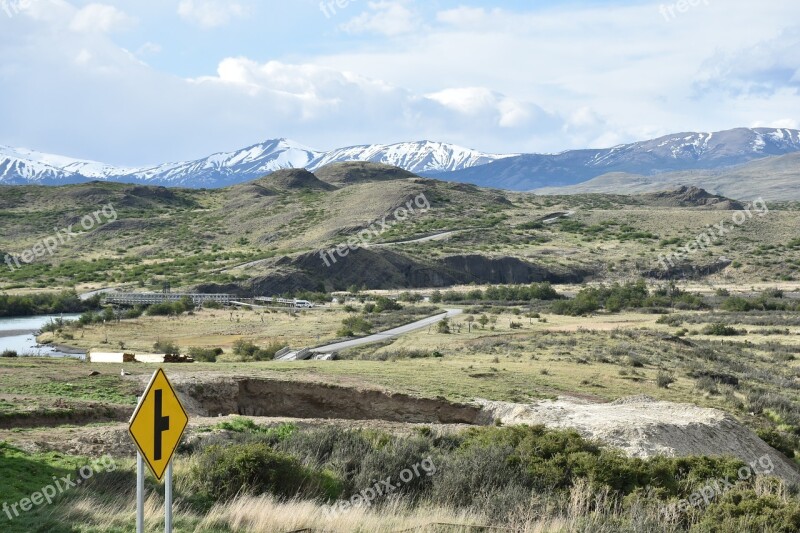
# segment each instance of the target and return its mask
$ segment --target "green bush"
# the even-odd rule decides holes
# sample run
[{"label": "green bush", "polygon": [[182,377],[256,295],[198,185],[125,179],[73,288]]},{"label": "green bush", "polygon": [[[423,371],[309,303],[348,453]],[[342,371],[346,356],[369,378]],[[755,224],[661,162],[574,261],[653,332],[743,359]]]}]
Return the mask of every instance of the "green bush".
[{"label": "green bush", "polygon": [[726,493],[712,503],[703,515],[702,519],[690,530],[694,533],[726,533],[734,531],[761,531],[775,533],[791,533],[800,531],[800,502],[795,497],[786,501],[772,495],[760,496],[752,489],[737,488]]},{"label": "green bush", "polygon": [[169,355],[180,355],[180,349],[177,344],[172,341],[164,340],[160,340],[153,344],[153,350],[157,353],[163,353]]},{"label": "green bush", "polygon": [[668,388],[670,384],[674,383],[675,379],[673,375],[667,372],[663,371],[659,371],[656,378],[656,383],[659,388]]},{"label": "green bush", "polygon": [[251,342],[239,339],[234,343],[233,352],[234,354],[239,356],[243,361],[262,361],[273,360],[276,353],[284,347],[284,344],[274,342],[264,348],[261,348]]},{"label": "green bush", "polygon": [[16,351],[12,350],[4,350],[0,355],[0,357],[5,358],[14,358],[18,357],[18,353]]},{"label": "green bush", "polygon": [[557,314],[575,316],[587,315],[602,309],[608,312],[616,313],[626,309],[635,309],[639,308],[660,309],[670,307],[695,310],[703,309],[708,307],[701,296],[681,291],[675,287],[670,286],[659,288],[651,294],[644,280],[621,285],[617,283],[611,286],[587,287],[582,289],[572,300],[553,303],[552,310]]},{"label": "green bush", "polygon": [[216,362],[218,356],[224,352],[221,348],[216,348],[212,349],[208,348],[191,347],[188,352],[188,355],[192,357],[195,361],[202,362]]},{"label": "green bush", "polygon": [[373,325],[360,316],[351,316],[346,318],[342,322],[344,331],[350,331],[351,335],[342,335],[345,336],[352,336],[353,333],[357,333],[370,334]]},{"label": "green bush", "polygon": [[798,438],[781,432],[775,429],[769,428],[771,429],[761,429],[757,430],[758,436],[773,448],[779,451],[789,458],[794,458],[797,456],[798,442]]},{"label": "green bush", "polygon": [[378,297],[375,299],[376,309],[375,307],[376,312],[380,313],[385,311],[389,311],[402,310],[403,306],[396,301],[392,299],[385,297]]},{"label": "green bush", "polygon": [[99,308],[99,295],[87,300],[81,300],[75,291],[64,291],[59,293],[43,293],[16,295],[0,294],[0,317],[17,316],[25,316],[66,313],[76,313]]},{"label": "green bush", "polygon": [[725,336],[733,336],[742,335],[748,333],[744,330],[739,330],[731,326],[726,325],[721,323],[717,323],[713,324],[710,324],[704,327],[701,331],[704,335]]},{"label": "green bush", "polygon": [[243,494],[259,495],[267,493],[286,498],[296,497],[333,499],[339,496],[341,489],[338,480],[330,474],[304,467],[297,458],[273,449],[265,443],[252,442],[224,445],[212,445],[203,449],[195,455],[189,476],[193,491],[211,501],[226,501]]}]

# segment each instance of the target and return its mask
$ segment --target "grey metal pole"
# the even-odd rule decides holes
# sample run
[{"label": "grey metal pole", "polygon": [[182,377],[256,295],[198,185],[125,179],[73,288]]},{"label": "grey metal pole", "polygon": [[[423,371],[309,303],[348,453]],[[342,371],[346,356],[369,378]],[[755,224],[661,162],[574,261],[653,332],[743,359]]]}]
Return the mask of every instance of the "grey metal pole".
[{"label": "grey metal pole", "polygon": [[173,487],[173,470],[172,472],[173,464],[171,459],[167,467],[165,489],[165,533],[172,533],[172,521]]},{"label": "grey metal pole", "polygon": [[142,455],[137,450],[137,508],[136,529],[137,533],[144,533],[144,460]]}]

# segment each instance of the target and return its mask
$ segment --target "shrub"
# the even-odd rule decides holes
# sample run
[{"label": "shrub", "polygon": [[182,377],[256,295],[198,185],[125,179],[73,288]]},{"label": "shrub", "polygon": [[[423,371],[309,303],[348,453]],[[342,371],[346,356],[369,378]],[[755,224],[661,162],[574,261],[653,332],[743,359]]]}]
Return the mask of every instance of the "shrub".
[{"label": "shrub", "polygon": [[0,357],[5,358],[14,358],[18,357],[18,353],[16,351],[7,349],[3,351],[0,355]]},{"label": "shrub", "polygon": [[761,429],[757,430],[758,436],[773,448],[779,451],[789,458],[795,458],[797,455],[796,451],[798,447],[798,443],[797,438],[774,429],[770,428],[771,429]]},{"label": "shrub", "polygon": [[359,316],[352,316],[345,318],[342,322],[343,326],[343,330],[359,333],[368,334],[370,333],[372,328],[372,324],[367,321],[363,318]]},{"label": "shrub", "polygon": [[444,319],[440,321],[437,325],[437,332],[443,334],[450,334],[451,332],[449,321],[449,319],[445,318]]},{"label": "shrub", "polygon": [[720,323],[716,323],[714,324],[710,324],[704,327],[701,331],[704,335],[725,336],[735,336],[739,335],[746,334],[746,331],[742,330],[737,330],[736,328]]},{"label": "shrub", "polygon": [[193,347],[189,349],[188,353],[195,361],[202,362],[216,362],[218,356],[222,354],[223,350],[220,348],[205,348]]},{"label": "shrub", "polygon": [[659,371],[656,378],[656,383],[659,388],[668,388],[670,384],[674,383],[675,379],[673,375],[667,372],[663,371]]},{"label": "shrub", "polygon": [[770,494],[765,495],[750,489],[746,489],[737,487],[721,496],[710,505],[693,531],[720,533],[732,531],[767,531],[775,533],[787,533],[800,531],[800,502],[795,498],[786,499]]},{"label": "shrub", "polygon": [[392,299],[385,297],[377,297],[375,301],[376,305],[376,312],[400,310],[404,307],[396,301]]},{"label": "shrub", "polygon": [[262,361],[274,359],[276,353],[285,346],[280,343],[272,343],[265,348],[261,348],[251,342],[242,340],[241,339],[234,342],[233,353],[239,356],[244,361]]},{"label": "shrub", "polygon": [[153,348],[156,353],[163,353],[169,355],[180,355],[180,348],[172,341],[160,340],[153,344]]},{"label": "shrub", "polygon": [[194,490],[209,500],[230,500],[241,494],[250,494],[255,495],[267,493],[286,498],[298,496],[309,498],[322,497],[328,499],[336,498],[341,490],[338,481],[329,474],[312,470],[303,466],[298,459],[287,454],[276,451],[264,443],[252,442],[242,444],[212,445],[205,448],[196,455],[189,476]]}]

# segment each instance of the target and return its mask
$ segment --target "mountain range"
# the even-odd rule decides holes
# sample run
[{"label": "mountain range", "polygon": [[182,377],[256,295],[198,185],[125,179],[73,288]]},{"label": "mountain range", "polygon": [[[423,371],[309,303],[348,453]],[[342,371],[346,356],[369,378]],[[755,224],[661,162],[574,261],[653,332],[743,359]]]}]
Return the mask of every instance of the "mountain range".
[{"label": "mountain range", "polygon": [[[646,182],[657,188],[663,177],[671,176],[671,182],[680,181],[674,174],[698,172],[697,177],[713,175],[756,161],[800,152],[800,131],[791,129],[759,128],[739,128],[715,133],[681,133],[605,149],[571,150],[556,154],[490,154],[450,144],[430,141],[355,146],[321,152],[286,139],[270,140],[235,151],[218,153],[198,160],[138,168],[117,167],[94,161],[82,160],[25,149],[0,146],[0,184],[11,185],[35,184],[57,185],[97,180],[192,188],[218,188],[253,180],[281,169],[303,167],[313,172],[331,163],[359,161],[392,165],[419,175],[495,188],[521,191],[582,184],[607,175],[613,176],[610,186],[624,189],[627,175],[636,183]],[[795,182],[793,176],[800,176],[797,159],[791,159],[780,168],[791,167],[783,177]]]}]

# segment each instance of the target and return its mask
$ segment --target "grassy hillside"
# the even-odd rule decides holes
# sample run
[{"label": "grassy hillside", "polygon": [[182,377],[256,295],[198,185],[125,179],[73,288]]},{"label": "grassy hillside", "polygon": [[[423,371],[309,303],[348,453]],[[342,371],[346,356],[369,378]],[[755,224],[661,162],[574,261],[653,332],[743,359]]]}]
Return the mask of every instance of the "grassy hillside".
[{"label": "grassy hillside", "polygon": [[[511,283],[630,279],[640,275],[680,277],[712,271],[711,281],[782,281],[795,279],[799,258],[797,204],[769,204],[769,213],[748,218],[741,226],[733,227],[733,210],[741,205],[705,195],[670,194],[631,196],[600,194],[549,196],[505,192],[415,177],[377,165],[360,164],[354,167],[340,165],[319,171],[324,180],[304,171],[284,171],[249,183],[219,190],[188,190],[106,183],[94,183],[61,187],[0,187],[0,252],[18,255],[71,226],[74,233],[30,264],[0,269],[0,289],[124,285],[136,288],[156,288],[168,280],[174,288],[198,286],[247,292],[272,292],[288,283],[290,289],[333,290],[366,283],[357,273],[374,272],[366,282],[368,288],[444,286],[460,283]],[[726,235],[688,258],[675,272],[660,272],[659,259],[723,221],[732,228]],[[319,253],[354,240],[362,249],[331,267]],[[112,205],[113,217],[103,217],[84,233],[81,224],[88,216]],[[357,239],[360,231],[372,229],[366,249]],[[722,256],[730,260],[724,269],[711,268]],[[397,208],[407,211],[400,221],[396,218]]]}]

